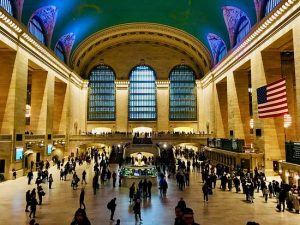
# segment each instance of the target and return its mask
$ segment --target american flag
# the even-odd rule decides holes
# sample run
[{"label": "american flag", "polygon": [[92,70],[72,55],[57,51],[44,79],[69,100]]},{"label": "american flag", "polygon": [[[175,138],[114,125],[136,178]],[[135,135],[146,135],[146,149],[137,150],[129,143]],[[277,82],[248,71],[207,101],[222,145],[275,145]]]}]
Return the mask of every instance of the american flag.
[{"label": "american flag", "polygon": [[288,114],[288,107],[286,91],[286,83],[285,79],[281,79],[281,80],[276,81],[264,86],[257,89],[257,93],[258,111],[259,118],[278,117],[283,115]]}]

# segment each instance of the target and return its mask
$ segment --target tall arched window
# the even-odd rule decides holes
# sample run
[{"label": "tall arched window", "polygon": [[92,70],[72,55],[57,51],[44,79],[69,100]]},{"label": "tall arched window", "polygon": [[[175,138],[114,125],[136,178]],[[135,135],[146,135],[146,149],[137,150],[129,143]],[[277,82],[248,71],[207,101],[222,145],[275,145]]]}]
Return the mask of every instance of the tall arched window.
[{"label": "tall arched window", "polygon": [[278,5],[281,0],[267,0],[266,6],[265,7],[265,11],[264,15],[266,16],[267,15]]},{"label": "tall arched window", "polygon": [[43,30],[42,25],[38,20],[38,19],[34,17],[30,20],[29,25],[29,32],[35,36],[41,43],[45,45],[46,44],[45,35]]},{"label": "tall arched window", "polygon": [[195,78],[196,78],[194,71],[188,66],[186,65],[179,65],[174,67],[170,73],[170,105],[169,114],[170,120],[176,121],[185,120],[183,121],[193,120],[197,120],[197,103]]},{"label": "tall arched window", "polygon": [[65,62],[65,53],[64,48],[61,42],[58,42],[56,46],[55,47],[54,51],[55,55],[59,58],[64,62]]},{"label": "tall arched window", "polygon": [[236,27],[235,44],[236,44],[240,43],[244,37],[248,34],[251,28],[251,24],[248,18],[246,17],[242,17],[239,21],[237,28]]},{"label": "tall arched window", "polygon": [[157,115],[156,110],[156,86],[155,81],[156,79],[154,70],[148,66],[144,65],[139,65],[132,70],[130,74],[130,83],[129,106],[129,120],[156,120]]},{"label": "tall arched window", "polygon": [[88,117],[88,121],[102,121],[115,120],[115,74],[111,67],[104,65],[99,65],[92,70],[90,74],[89,83],[89,94]]},{"label": "tall arched window", "polygon": [[217,58],[217,63],[221,61],[227,53],[227,49],[225,45],[223,44],[225,43],[220,43],[220,45],[218,49]]},{"label": "tall arched window", "polygon": [[12,17],[13,15],[13,8],[11,0],[0,0],[0,7],[1,7],[7,11]]}]

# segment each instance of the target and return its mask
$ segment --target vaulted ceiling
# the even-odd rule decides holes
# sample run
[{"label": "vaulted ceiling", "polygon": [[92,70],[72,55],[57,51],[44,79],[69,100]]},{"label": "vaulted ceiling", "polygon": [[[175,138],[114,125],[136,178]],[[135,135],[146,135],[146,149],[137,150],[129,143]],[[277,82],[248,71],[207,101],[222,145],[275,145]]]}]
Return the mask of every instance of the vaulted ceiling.
[{"label": "vaulted ceiling", "polygon": [[[207,40],[207,34],[212,33],[224,40],[226,46],[230,47],[230,38],[224,18],[223,13],[223,7],[230,6],[236,7],[246,14],[250,20],[252,27],[256,22],[256,11],[255,2],[260,2],[265,0],[125,0],[64,0],[24,0],[21,21],[26,25],[37,9],[47,6],[56,6],[56,21],[53,29],[53,33],[50,45],[52,50],[61,37],[69,33],[73,33],[75,37],[72,53],[86,39],[97,32],[119,25],[138,22],[143,23],[151,23],[164,25],[178,29],[187,33],[203,44],[204,48],[211,49]],[[23,0],[15,0],[20,2]]]}]

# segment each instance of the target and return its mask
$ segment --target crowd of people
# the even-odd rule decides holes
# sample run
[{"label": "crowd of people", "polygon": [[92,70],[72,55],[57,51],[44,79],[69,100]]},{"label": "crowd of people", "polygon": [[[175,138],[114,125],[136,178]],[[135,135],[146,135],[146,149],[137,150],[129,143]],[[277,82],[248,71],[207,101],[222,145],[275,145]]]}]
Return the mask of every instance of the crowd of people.
[{"label": "crowd of people", "polygon": [[[182,149],[177,152],[171,146],[167,148],[161,148],[161,155],[157,158],[146,158],[145,161],[156,166],[159,172],[159,177],[158,186],[160,197],[163,199],[167,198],[168,182],[170,178],[177,182],[178,190],[183,191],[190,186],[189,178],[191,171],[201,172],[203,184],[202,189],[204,202],[208,203],[209,195],[213,195],[214,189],[219,188],[223,191],[241,192],[245,194],[245,200],[250,203],[254,203],[254,193],[260,191],[266,203],[269,198],[274,198],[277,202],[276,206],[279,212],[287,209],[299,213],[299,198],[300,189],[294,185],[290,186],[282,182],[280,183],[276,181],[267,182],[264,173],[259,173],[257,169],[253,173],[241,171],[234,171],[233,169],[220,165],[215,165],[204,157],[200,151],[196,153]],[[119,178],[119,186],[122,186],[122,178],[118,175],[117,171],[110,171],[108,152],[92,149],[92,151],[79,157],[69,157],[65,160],[56,160],[56,166],[60,173],[61,182],[67,181],[67,176],[71,176],[71,185],[74,190],[81,184],[87,184],[86,176],[87,172],[83,169],[81,176],[77,174],[76,169],[78,165],[82,165],[85,160],[87,165],[93,163],[93,172],[92,187],[95,196],[101,186],[110,183],[110,179],[113,178],[113,188],[116,187],[117,178]],[[47,185],[50,190],[54,181],[51,172],[49,175],[50,162],[38,162],[37,170],[36,187],[26,192],[26,201],[25,212],[29,212],[29,217],[35,218],[36,214],[37,205],[42,205],[43,198],[46,194],[42,185]],[[142,202],[151,198],[153,185],[150,179],[142,179],[137,183],[132,183],[129,189],[129,206],[134,215],[135,221],[142,222]],[[182,197],[175,208],[175,220],[174,225],[198,225],[194,220],[194,210],[188,206]],[[79,197],[79,207],[76,211],[71,225],[91,225],[86,212],[85,197],[85,188],[82,186]],[[110,212],[110,219],[115,222],[114,217],[117,206],[117,200],[115,196],[112,200],[107,203],[107,208]],[[27,176],[29,186],[33,178],[33,164]],[[38,225],[35,220],[30,220],[30,224]],[[248,222],[249,225],[258,225],[254,222]],[[120,218],[116,222],[116,224],[121,224]],[[217,186],[217,181],[221,185]],[[129,163],[133,160],[130,158]],[[199,171],[197,168],[199,164]]]}]

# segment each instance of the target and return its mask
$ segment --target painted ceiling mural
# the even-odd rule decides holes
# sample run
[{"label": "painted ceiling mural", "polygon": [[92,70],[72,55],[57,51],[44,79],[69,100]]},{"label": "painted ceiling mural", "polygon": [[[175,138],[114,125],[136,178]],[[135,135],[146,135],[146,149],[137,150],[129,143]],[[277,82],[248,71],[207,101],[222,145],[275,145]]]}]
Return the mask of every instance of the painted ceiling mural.
[{"label": "painted ceiling mural", "polygon": [[[51,21],[44,22],[54,29],[51,44],[53,50],[56,44],[64,35],[72,33],[72,44],[67,47],[73,46],[73,50],[85,39],[96,32],[117,25],[126,23],[143,22],[157,23],[170,26],[185,31],[196,38],[210,49],[210,44],[207,35],[212,33],[221,38],[229,49],[232,37],[226,28],[233,29],[231,21],[236,21],[240,18],[241,14],[246,15],[249,19],[252,26],[256,24],[257,20],[257,13],[265,0],[169,0],[78,0],[13,0],[21,6],[24,1],[21,21],[27,25],[29,20],[38,9],[51,6],[55,6],[56,22],[54,25]],[[224,21],[223,13],[225,17]]]}]

